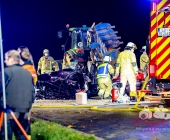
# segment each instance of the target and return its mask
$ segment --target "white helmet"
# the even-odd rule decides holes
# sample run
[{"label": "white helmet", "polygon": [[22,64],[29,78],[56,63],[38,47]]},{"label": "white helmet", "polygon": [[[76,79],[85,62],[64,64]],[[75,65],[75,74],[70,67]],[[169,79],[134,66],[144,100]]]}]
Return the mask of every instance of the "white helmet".
[{"label": "white helmet", "polygon": [[134,43],[130,42],[126,45],[125,49],[126,48],[132,48],[137,49],[136,45]]},{"label": "white helmet", "polygon": [[141,48],[146,50],[146,46],[144,46]]},{"label": "white helmet", "polygon": [[110,62],[111,61],[111,57],[110,56],[106,56],[103,58],[103,62]]},{"label": "white helmet", "polygon": [[143,46],[141,50],[139,51],[141,52],[145,52],[146,50],[146,46]]}]

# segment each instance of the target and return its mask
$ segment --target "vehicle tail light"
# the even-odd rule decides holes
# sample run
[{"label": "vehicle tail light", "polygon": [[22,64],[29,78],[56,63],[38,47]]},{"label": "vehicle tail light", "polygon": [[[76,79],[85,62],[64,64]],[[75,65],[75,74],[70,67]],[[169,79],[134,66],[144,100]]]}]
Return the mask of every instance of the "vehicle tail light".
[{"label": "vehicle tail light", "polygon": [[150,63],[149,68],[149,77],[151,78],[155,76],[156,76],[156,64],[154,63]]}]

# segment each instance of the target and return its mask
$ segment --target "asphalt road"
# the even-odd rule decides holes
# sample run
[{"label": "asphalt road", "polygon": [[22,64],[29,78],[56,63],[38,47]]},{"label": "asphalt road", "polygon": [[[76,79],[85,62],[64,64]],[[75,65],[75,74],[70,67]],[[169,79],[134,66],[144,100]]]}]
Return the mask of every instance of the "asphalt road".
[{"label": "asphalt road", "polygon": [[[93,134],[96,136],[109,140],[169,140],[170,138],[170,119],[166,120],[163,118],[166,118],[168,114],[162,114],[162,119],[157,119],[153,117],[153,113],[147,112],[144,113],[148,114],[149,119],[143,120],[139,117],[139,112],[116,111],[108,112],[91,111],[88,109],[34,109],[36,108],[32,109],[32,116],[38,118],[55,121],[56,122],[62,125],[67,126],[73,126],[73,128],[89,134]],[[146,115],[140,115],[143,119]]]}]

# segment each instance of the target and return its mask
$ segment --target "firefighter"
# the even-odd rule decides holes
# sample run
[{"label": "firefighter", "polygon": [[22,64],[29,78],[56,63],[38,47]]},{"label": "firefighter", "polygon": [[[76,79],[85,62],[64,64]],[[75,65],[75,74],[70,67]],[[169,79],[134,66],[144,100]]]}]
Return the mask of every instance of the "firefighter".
[{"label": "firefighter", "polygon": [[140,69],[144,71],[145,75],[146,76],[148,68],[149,58],[146,52],[146,46],[143,46],[141,50],[139,51],[143,53],[142,54],[140,57]]},{"label": "firefighter", "polygon": [[72,60],[73,62],[74,57],[76,54],[76,49],[71,49],[67,51],[66,51],[64,55],[62,66],[62,69],[69,68],[70,68],[71,62]]},{"label": "firefighter", "polygon": [[138,73],[138,69],[136,59],[136,57],[134,53],[134,50],[137,49],[136,45],[134,43],[130,42],[129,42],[125,48],[124,51],[119,54],[116,65],[116,70],[115,74],[113,78],[116,79],[119,75],[120,72],[120,82],[122,83],[122,87],[121,87],[118,99],[118,102],[124,102],[124,98],[123,97],[125,89],[127,82],[128,81],[130,85],[130,89],[131,93],[129,94],[136,96],[136,76]]},{"label": "firefighter", "polygon": [[84,62],[83,55],[84,57],[84,51],[82,49],[76,48],[71,48],[73,49],[69,49],[69,50],[65,52],[63,60],[62,69],[69,68],[75,69],[75,68],[79,61],[80,62]]},{"label": "firefighter", "polygon": [[38,75],[50,72],[59,70],[59,68],[57,62],[53,59],[54,58],[49,55],[49,50],[48,49],[44,49],[43,54],[45,55],[41,57],[38,63],[38,67],[37,72]]},{"label": "firefighter", "polygon": [[111,92],[112,88],[112,84],[111,75],[115,74],[114,73],[114,70],[112,66],[108,63],[111,62],[111,57],[109,56],[105,56],[103,59],[103,63],[98,66],[97,71],[97,76],[98,86],[100,90],[99,90],[98,94],[101,99],[109,99],[110,97]]}]

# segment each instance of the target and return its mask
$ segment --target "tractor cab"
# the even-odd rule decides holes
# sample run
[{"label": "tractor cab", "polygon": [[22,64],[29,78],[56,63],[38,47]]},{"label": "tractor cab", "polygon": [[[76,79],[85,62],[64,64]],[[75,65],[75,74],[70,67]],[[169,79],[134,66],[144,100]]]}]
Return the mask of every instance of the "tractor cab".
[{"label": "tractor cab", "polygon": [[90,43],[89,39],[91,39],[91,34],[93,33],[89,33],[92,31],[90,31],[90,27],[86,27],[86,25],[82,25],[84,26],[82,27],[69,28],[70,33],[71,37],[71,49],[74,48],[80,48],[84,50],[90,50],[90,45],[89,41]]}]

